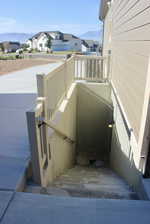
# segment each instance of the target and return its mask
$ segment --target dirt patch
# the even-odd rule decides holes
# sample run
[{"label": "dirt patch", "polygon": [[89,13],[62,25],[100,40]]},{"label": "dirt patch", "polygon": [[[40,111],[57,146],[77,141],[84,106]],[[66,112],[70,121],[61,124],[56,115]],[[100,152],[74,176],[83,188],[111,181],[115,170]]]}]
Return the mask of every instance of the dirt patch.
[{"label": "dirt patch", "polygon": [[47,59],[18,59],[16,60],[0,60],[0,75],[2,75],[16,71],[31,67],[41,65],[52,63],[58,62],[57,60]]}]

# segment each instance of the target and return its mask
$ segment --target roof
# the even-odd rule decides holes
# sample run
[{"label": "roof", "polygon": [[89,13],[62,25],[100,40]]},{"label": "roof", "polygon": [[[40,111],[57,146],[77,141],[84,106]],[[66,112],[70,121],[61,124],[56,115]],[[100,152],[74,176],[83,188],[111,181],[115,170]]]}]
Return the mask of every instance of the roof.
[{"label": "roof", "polygon": [[71,34],[64,33],[63,36],[63,40],[69,40],[67,41],[74,39],[79,39],[79,38]]},{"label": "roof", "polygon": [[59,31],[44,31],[40,32],[36,34],[31,38],[30,37],[31,41],[34,37],[35,39],[39,38],[40,35],[43,34],[49,35],[53,33],[59,34],[63,34]]},{"label": "roof", "polygon": [[86,47],[89,48],[89,46],[85,40],[82,40],[82,44]]},{"label": "roof", "polygon": [[101,0],[100,5],[99,15],[99,19],[103,21],[104,20],[109,8],[108,3],[112,0]]},{"label": "roof", "polygon": [[96,46],[100,45],[99,41],[91,40],[82,40],[82,44],[86,47],[89,48],[95,46],[93,45],[98,45]]},{"label": "roof", "polygon": [[99,41],[91,40],[84,40],[84,41],[89,47],[95,44],[98,45],[99,45]]},{"label": "roof", "polygon": [[73,39],[80,39],[74,35],[66,33],[63,33],[59,31],[42,31],[44,32],[40,32],[36,34],[31,38],[28,40],[37,39],[41,36],[41,34],[49,35],[50,37],[52,33],[59,34],[60,34],[61,38],[60,36],[60,39],[65,41],[69,41]]}]

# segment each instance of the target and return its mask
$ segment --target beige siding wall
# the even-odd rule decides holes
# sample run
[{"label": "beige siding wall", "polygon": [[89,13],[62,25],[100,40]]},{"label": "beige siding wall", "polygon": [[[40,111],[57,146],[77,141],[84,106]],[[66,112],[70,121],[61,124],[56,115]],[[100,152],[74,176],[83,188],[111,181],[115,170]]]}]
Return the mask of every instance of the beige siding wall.
[{"label": "beige siding wall", "polygon": [[112,81],[116,89],[120,99],[123,105],[124,109],[137,141],[138,141],[139,137],[140,127],[143,108],[145,89],[148,71],[148,66],[150,50],[150,1],[146,0],[114,0],[105,20],[104,45],[104,49],[103,51],[104,55],[108,55],[108,50],[111,50],[112,53],[111,60]]}]

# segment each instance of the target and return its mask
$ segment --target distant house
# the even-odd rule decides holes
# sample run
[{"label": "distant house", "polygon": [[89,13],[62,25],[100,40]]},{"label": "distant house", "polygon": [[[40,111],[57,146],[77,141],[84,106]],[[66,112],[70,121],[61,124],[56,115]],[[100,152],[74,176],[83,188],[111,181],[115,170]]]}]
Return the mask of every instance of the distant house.
[{"label": "distant house", "polygon": [[82,49],[82,40],[75,36],[71,34],[67,34],[57,31],[47,31],[45,32],[40,32],[27,41],[28,46],[29,44],[29,49],[36,49],[40,51],[45,51],[45,53],[48,49],[47,44],[48,39],[51,38],[51,50],[56,51],[81,51]]},{"label": "distant house", "polygon": [[3,42],[1,43],[2,49],[5,53],[17,52],[15,51],[20,48],[20,43],[18,42]]},{"label": "distant house", "polygon": [[82,52],[96,52],[100,50],[100,43],[98,41],[90,40],[82,40]]},{"label": "distant house", "polygon": [[65,34],[65,32],[62,36],[62,39],[58,40],[56,40],[52,41],[53,45],[52,43],[52,50],[55,51],[81,51],[82,49],[82,40],[75,36],[71,34]]},{"label": "distant house", "polygon": [[83,41],[82,39],[82,51],[83,53],[87,53],[91,51],[90,50],[89,46],[84,39]]}]

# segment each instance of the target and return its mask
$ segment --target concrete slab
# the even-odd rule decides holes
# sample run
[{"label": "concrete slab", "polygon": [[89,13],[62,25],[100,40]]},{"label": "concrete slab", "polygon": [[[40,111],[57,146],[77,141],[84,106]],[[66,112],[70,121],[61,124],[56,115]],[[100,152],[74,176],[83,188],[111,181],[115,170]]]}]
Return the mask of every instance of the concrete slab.
[{"label": "concrete slab", "polygon": [[48,73],[59,65],[63,63],[61,62],[57,63],[53,63],[45,65],[38,66],[34,66],[34,67],[11,73],[6,75],[0,76],[0,93],[35,93],[37,92],[36,77],[37,72],[38,74],[43,73],[48,74]]},{"label": "concrete slab", "polygon": [[0,150],[0,155],[11,157],[20,158],[27,158],[30,156],[29,149],[29,145],[27,128],[26,115],[26,111],[27,111],[34,107],[35,102],[36,98],[36,94],[0,94],[0,141],[1,145]]},{"label": "concrete slab", "polygon": [[24,184],[24,178],[26,170],[28,166],[28,160],[21,158],[22,159],[14,158],[10,157],[0,156],[0,190],[13,190],[11,191],[18,190],[22,190],[21,188]]},{"label": "concrete slab", "polygon": [[142,189],[145,197],[143,197],[147,200],[150,200],[150,178],[143,178],[142,181]]},{"label": "concrete slab", "polygon": [[8,209],[6,214],[3,219],[1,223],[4,224],[30,224],[34,223],[39,224],[65,224],[69,223],[74,224],[80,223],[85,224],[95,224],[99,223],[106,224],[127,224],[150,224],[150,202],[138,201],[117,200],[93,199],[70,198],[56,197],[35,194],[23,193],[16,193],[16,194]]},{"label": "concrete slab", "polygon": [[0,192],[0,219],[1,221],[2,217],[6,211],[9,203],[13,195],[13,192],[9,192],[3,191],[4,192]]},{"label": "concrete slab", "polygon": [[27,111],[34,107],[35,102],[37,94],[36,75],[38,73],[44,73],[46,74],[58,66],[61,62],[59,63],[49,64],[35,67],[19,71],[6,75],[0,76],[0,141],[1,145],[0,150],[0,189],[7,190],[17,190],[23,187],[25,176],[25,172],[28,165],[29,158],[30,156],[29,145],[27,128],[26,115],[26,111]]}]

